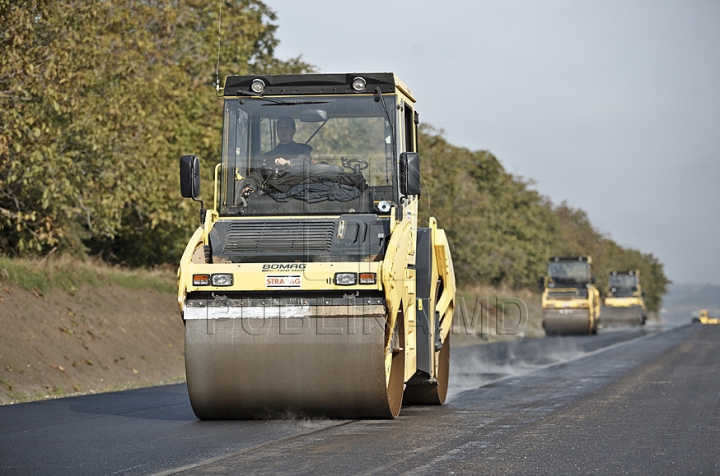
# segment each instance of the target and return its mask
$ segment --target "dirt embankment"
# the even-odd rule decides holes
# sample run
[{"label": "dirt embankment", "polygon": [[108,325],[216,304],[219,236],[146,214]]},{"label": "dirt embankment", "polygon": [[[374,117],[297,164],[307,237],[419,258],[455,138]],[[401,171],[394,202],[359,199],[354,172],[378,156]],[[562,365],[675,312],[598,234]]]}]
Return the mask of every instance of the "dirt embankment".
[{"label": "dirt embankment", "polygon": [[184,380],[184,328],[180,318],[175,295],[151,290],[130,290],[116,285],[82,288],[72,293],[56,289],[45,294],[37,290],[29,292],[18,287],[2,285],[0,292],[0,404],[83,393],[115,390]]}]

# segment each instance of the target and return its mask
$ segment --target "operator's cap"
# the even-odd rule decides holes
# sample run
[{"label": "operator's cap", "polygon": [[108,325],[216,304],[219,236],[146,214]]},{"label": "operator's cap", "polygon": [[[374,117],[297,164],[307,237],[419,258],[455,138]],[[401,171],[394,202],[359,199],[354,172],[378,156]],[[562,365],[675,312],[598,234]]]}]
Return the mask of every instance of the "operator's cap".
[{"label": "operator's cap", "polygon": [[281,124],[279,123],[284,123],[290,125],[295,131],[296,127],[294,119],[289,116],[282,116],[277,119],[277,125]]}]

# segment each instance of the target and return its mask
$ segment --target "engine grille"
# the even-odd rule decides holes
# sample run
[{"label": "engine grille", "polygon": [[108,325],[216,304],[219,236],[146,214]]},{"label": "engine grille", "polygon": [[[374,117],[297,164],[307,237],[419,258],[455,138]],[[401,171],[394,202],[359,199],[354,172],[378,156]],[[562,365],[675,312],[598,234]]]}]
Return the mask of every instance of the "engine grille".
[{"label": "engine grille", "polygon": [[232,223],[229,228],[223,248],[223,254],[230,255],[237,254],[260,253],[306,253],[329,252],[332,244],[335,228],[335,221],[329,220],[311,220],[305,221],[283,220],[281,221],[272,221]]}]

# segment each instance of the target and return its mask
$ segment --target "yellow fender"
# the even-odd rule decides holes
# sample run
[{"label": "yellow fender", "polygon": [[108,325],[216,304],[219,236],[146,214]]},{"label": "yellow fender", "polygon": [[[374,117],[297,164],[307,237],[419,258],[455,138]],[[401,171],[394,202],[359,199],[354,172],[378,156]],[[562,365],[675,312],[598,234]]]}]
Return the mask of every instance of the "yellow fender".
[{"label": "yellow fender", "polygon": [[442,292],[435,304],[435,310],[439,313],[441,320],[441,341],[444,341],[450,331],[451,331],[456,289],[454,270],[450,252],[449,244],[444,229],[437,229],[437,220],[432,216],[429,220],[429,226],[432,230],[432,240],[434,252],[434,259],[437,273],[443,284]]},{"label": "yellow fender", "polygon": [[178,303],[181,313],[183,309],[183,303],[186,297],[187,289],[185,276],[190,272],[189,268],[191,264],[193,255],[198,247],[202,246],[204,242],[205,232],[202,226],[197,228],[190,240],[183,253],[177,275],[178,281]]},{"label": "yellow fender", "polygon": [[[395,328],[398,313],[401,307],[404,311],[405,334],[408,333],[408,313],[414,310],[415,280],[407,276],[410,252],[413,248],[412,243],[412,223],[404,220],[394,226],[382,266],[382,279],[388,311],[388,325],[391,330]],[[385,343],[385,352],[389,350],[392,335],[391,331]]]}]

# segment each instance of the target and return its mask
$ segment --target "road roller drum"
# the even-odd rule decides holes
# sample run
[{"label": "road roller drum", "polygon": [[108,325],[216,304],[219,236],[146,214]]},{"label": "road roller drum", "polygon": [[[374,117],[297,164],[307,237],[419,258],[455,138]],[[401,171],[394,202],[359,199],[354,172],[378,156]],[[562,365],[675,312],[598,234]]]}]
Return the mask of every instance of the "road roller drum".
[{"label": "road roller drum", "polygon": [[196,415],[203,419],[246,419],[319,415],[336,418],[389,418],[397,416],[402,399],[403,385],[402,353],[390,351],[390,369],[386,364],[384,313],[375,316],[307,318],[304,324],[301,319],[289,318],[186,319],[186,367],[190,400]]},{"label": "road roller drum", "polygon": [[587,335],[593,332],[589,318],[589,313],[587,309],[578,309],[570,310],[560,309],[558,310],[543,310],[543,317],[544,320],[543,325],[547,335]]}]

